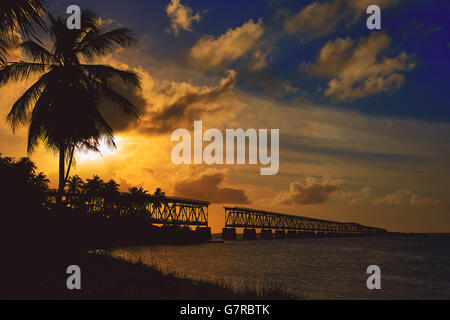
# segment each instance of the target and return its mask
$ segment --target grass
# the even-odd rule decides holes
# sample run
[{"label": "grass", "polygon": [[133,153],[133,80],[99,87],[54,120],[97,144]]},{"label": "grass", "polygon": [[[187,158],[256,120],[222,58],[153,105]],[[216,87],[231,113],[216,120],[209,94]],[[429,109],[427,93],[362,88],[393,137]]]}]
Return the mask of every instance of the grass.
[{"label": "grass", "polygon": [[[270,286],[261,290],[246,284],[237,292],[225,283],[217,284],[184,278],[163,272],[157,268],[139,263],[133,263],[101,254],[82,252],[70,255],[56,252],[52,253],[40,253],[29,254],[26,259],[9,259],[7,263],[2,265],[2,285],[0,289],[0,298],[5,299],[138,299],[161,300],[250,299],[293,299],[295,298],[280,287]],[[81,290],[67,290],[66,285],[67,276],[66,268],[73,263],[81,267]]]}]

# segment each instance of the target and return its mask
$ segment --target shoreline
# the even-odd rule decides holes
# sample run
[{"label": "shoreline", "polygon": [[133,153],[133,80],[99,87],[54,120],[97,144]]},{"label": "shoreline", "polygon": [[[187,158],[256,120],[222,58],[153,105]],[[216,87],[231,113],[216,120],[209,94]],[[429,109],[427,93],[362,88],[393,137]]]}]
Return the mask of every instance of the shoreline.
[{"label": "shoreline", "polygon": [[[142,263],[134,263],[102,254],[91,253],[84,251],[58,255],[52,252],[40,253],[39,258],[41,262],[33,268],[32,274],[28,268],[31,256],[18,258],[1,267],[2,275],[2,286],[0,290],[0,299],[40,299],[47,300],[70,299],[97,300],[102,299],[125,300],[225,300],[288,300],[295,299],[280,289],[267,290],[261,294],[248,287],[241,293],[236,293],[231,288],[221,285],[179,277],[169,273],[164,273],[156,268]],[[67,276],[66,267],[75,263],[80,267],[82,276],[81,285],[81,290],[68,290],[66,286]]]}]

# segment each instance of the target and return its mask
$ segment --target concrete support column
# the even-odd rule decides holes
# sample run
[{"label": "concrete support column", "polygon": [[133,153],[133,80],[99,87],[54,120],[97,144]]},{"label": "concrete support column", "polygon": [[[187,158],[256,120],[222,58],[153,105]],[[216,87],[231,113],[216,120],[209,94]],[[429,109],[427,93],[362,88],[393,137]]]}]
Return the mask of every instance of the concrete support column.
[{"label": "concrete support column", "polygon": [[236,240],[236,229],[234,228],[223,228],[222,231],[222,239],[225,240]]},{"label": "concrete support column", "polygon": [[244,229],[243,238],[246,240],[256,240],[257,236],[256,235],[256,230],[254,229]]},{"label": "concrete support column", "polygon": [[196,233],[197,233],[200,239],[200,240],[207,241],[211,240],[212,236],[211,235],[211,231],[210,227],[197,227],[196,229]]},{"label": "concrete support column", "polygon": [[260,234],[260,238],[263,239],[273,239],[273,235],[272,230],[264,229],[262,229]]},{"label": "concrete support column", "polygon": [[275,233],[275,239],[284,239],[286,235],[285,231],[283,230],[276,230]]},{"label": "concrete support column", "polygon": [[294,230],[289,230],[287,233],[287,238],[288,238],[292,239],[297,238],[297,232]]}]

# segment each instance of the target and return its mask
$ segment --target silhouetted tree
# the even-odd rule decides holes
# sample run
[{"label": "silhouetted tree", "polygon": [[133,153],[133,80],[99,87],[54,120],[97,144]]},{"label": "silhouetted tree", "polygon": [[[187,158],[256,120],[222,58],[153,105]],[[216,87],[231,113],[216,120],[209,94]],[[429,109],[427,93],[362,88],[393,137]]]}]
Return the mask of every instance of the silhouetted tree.
[{"label": "silhouetted tree", "polygon": [[46,176],[44,173],[41,172],[35,176],[34,180],[34,184],[41,193],[46,193],[48,190],[48,185],[50,181]]},{"label": "silhouetted tree", "polygon": [[145,208],[147,203],[150,198],[150,195],[149,195],[147,190],[145,190],[141,187],[137,188],[138,187],[131,187],[133,188],[129,188],[129,200],[134,212],[140,215],[145,211]]},{"label": "silhouetted tree", "polygon": [[75,175],[68,179],[67,183],[68,187],[68,193],[73,194],[79,194],[82,192],[84,185],[84,183],[82,179],[77,175]]},{"label": "silhouetted tree", "polygon": [[103,189],[103,193],[105,197],[111,197],[109,198],[117,197],[119,194],[119,184],[118,184],[113,180],[111,179],[109,182],[105,183],[104,184]]},{"label": "silhouetted tree", "polygon": [[5,201],[2,202],[2,212],[16,218],[20,218],[20,214],[27,214],[31,212],[30,208],[40,208],[46,201],[49,181],[43,173],[36,173],[36,165],[28,158],[21,158],[18,162],[10,157],[3,157],[0,153],[0,193]]},{"label": "silhouetted tree", "polygon": [[157,188],[152,196],[153,204],[154,206],[158,208],[161,207],[161,203],[165,200],[165,193],[159,188]]},{"label": "silhouetted tree", "polygon": [[21,31],[27,34],[33,34],[35,25],[45,29],[45,24],[43,16],[46,11],[45,2],[41,0],[2,0],[0,3],[0,65],[6,64],[7,60],[6,58],[7,52],[13,45],[11,40],[13,31]]},{"label": "silhouetted tree", "polygon": [[[59,152],[59,179],[58,198],[61,199],[64,192],[64,187],[68,177],[75,149],[86,148],[90,150],[98,151],[100,139],[104,138],[108,145],[115,147],[113,134],[113,130],[103,117],[99,109],[100,103],[105,99],[109,101],[108,106],[116,106],[127,116],[138,119],[138,113],[134,105],[126,98],[111,88],[112,82],[117,80],[139,88],[140,82],[137,75],[132,72],[122,71],[106,65],[81,64],[80,57],[89,63],[111,52],[117,47],[127,47],[134,41],[131,30],[126,28],[119,28],[105,33],[101,28],[98,17],[90,11],[83,11],[81,29],[69,30],[66,26],[66,19],[62,17],[56,19],[49,14],[49,35],[53,43],[52,49],[48,50],[39,42],[32,40],[25,41],[19,45],[33,60],[29,62],[11,62],[0,70],[0,86],[12,81],[25,81],[33,74],[41,75],[39,79],[15,102],[7,118],[13,130],[26,123],[29,109],[32,108],[28,139],[28,152],[32,153],[41,140],[48,149]],[[68,167],[66,173],[65,166],[67,161]]]},{"label": "silhouetted tree", "polygon": [[84,186],[84,191],[88,196],[97,197],[101,196],[102,194],[104,182],[103,181],[99,176],[95,175],[94,175],[92,179],[87,179],[87,181]]}]

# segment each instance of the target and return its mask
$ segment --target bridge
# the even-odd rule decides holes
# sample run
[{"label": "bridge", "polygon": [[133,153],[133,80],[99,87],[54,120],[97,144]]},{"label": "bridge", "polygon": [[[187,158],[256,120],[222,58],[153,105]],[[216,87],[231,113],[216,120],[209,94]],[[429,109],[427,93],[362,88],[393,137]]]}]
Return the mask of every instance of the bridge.
[{"label": "bridge", "polygon": [[[366,226],[351,222],[339,222],[286,214],[277,213],[268,211],[237,207],[224,207],[225,211],[225,228],[223,228],[222,239],[236,239],[236,228],[244,228],[244,239],[257,239],[256,229],[261,229],[260,239],[284,238],[286,237],[293,238],[314,237],[361,236],[382,235],[388,232],[384,229]],[[271,231],[275,229],[275,234]]]},{"label": "bridge", "polygon": [[171,225],[198,226],[208,226],[208,207],[210,203],[206,201],[195,200],[168,196],[164,196],[161,200],[155,201],[151,199],[145,204],[151,221],[156,224]]},{"label": "bridge", "polygon": [[[162,227],[167,229],[192,226],[197,227],[197,231],[205,234],[209,240],[211,236],[211,232],[208,226],[208,207],[211,202],[161,195],[163,196],[156,196],[145,194],[137,196],[129,193],[119,193],[109,196],[106,194],[90,194],[82,193],[72,194],[66,193],[63,197],[63,201],[65,206],[83,213],[99,215],[113,219],[122,218],[130,216],[140,216],[147,217],[150,223],[163,226]],[[49,190],[47,202],[49,206],[56,206],[57,190]]]}]

